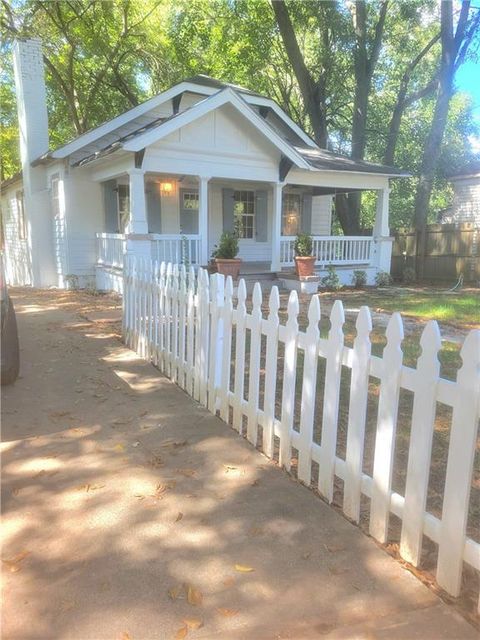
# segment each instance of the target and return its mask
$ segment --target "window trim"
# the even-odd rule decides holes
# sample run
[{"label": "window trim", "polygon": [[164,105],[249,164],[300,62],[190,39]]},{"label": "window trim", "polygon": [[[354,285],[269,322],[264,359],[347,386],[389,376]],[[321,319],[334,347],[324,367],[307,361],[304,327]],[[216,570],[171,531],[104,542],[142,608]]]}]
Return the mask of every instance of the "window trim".
[{"label": "window trim", "polygon": [[[238,238],[241,240],[255,240],[256,234],[256,194],[255,190],[251,189],[234,189],[233,193],[234,207],[234,227],[237,233],[236,224],[236,219],[241,216],[242,220],[242,227],[243,225],[243,218],[247,217],[252,219],[252,236],[246,236],[238,234]],[[249,213],[235,214],[235,204],[238,202],[243,202],[246,204],[250,203],[246,200],[241,200],[236,198],[237,194],[252,194],[252,206],[253,212]]]},{"label": "window trim", "polygon": [[20,240],[27,240],[27,228],[25,214],[25,210],[24,189],[16,190],[15,196],[16,200],[17,212],[18,236]]},{"label": "window trim", "polygon": [[[302,228],[303,208],[303,198],[301,193],[285,192],[282,197],[282,235],[289,236],[296,235],[301,232]],[[289,197],[294,198],[298,198],[299,207],[298,216],[298,227],[296,233],[285,233],[286,229],[285,219],[287,214],[285,206],[286,206],[286,201]]]},{"label": "window trim", "polygon": [[[119,233],[125,233],[129,222],[130,216],[130,184],[118,183],[116,188],[117,196],[117,227]],[[128,204],[126,210],[121,209],[120,204],[120,198],[125,198]],[[124,188],[127,194],[121,196],[120,192]],[[127,215],[126,221],[124,219],[125,215]]]}]

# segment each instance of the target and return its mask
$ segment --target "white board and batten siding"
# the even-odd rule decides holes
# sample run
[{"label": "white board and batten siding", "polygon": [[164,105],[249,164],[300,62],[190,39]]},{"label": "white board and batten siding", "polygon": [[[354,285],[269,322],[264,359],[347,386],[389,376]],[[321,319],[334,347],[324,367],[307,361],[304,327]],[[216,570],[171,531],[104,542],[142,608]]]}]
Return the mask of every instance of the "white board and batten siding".
[{"label": "white board and batten siding", "polygon": [[[370,335],[373,326],[370,311],[363,306],[356,321],[357,334],[352,348],[344,343],[344,311],[338,300],[331,310],[329,334],[322,338],[319,331],[321,312],[318,296],[311,297],[306,331],[298,329],[299,306],[296,292],[290,292],[286,323],[279,323],[279,289],[272,287],[265,318],[261,310],[262,294],[259,283],[255,284],[252,311],[247,313],[245,282],[240,279],[236,300],[231,279],[215,274],[209,278],[203,269],[187,273],[183,267],[130,260],[125,273],[124,334],[127,345],[158,365],[163,372],[215,414],[231,424],[255,446],[263,446],[263,452],[290,470],[293,449],[298,452],[298,479],[311,487],[315,462],[319,468],[316,487],[327,501],[332,503],[335,478],[343,480],[343,490],[336,485],[345,515],[358,523],[362,495],[371,499],[369,515],[370,534],[381,543],[389,540],[389,518],[392,513],[402,521],[400,551],[403,558],[418,567],[424,535],[438,545],[436,573],[438,584],[453,597],[460,594],[464,563],[480,571],[480,544],[466,534],[480,406],[480,330],[472,330],[467,336],[461,350],[462,363],[455,381],[439,377],[438,353],[441,343],[438,327],[434,320],[427,324],[421,337],[422,352],[415,368],[404,366],[402,349],[403,327],[399,314],[392,315],[386,331],[387,344],[381,356],[372,355]],[[426,509],[436,406],[439,402],[452,408],[442,515],[438,517]],[[397,469],[406,476],[404,496],[392,489],[394,467],[402,462],[394,456],[400,389],[414,393],[407,469]],[[379,390],[373,474],[363,472],[369,377],[379,380]],[[342,367],[351,370],[346,457],[337,456],[339,396]],[[314,415],[318,395],[324,400],[322,416]],[[319,359],[325,366],[325,378],[316,378]],[[285,351],[284,359],[277,358],[279,346]],[[261,355],[261,342],[265,342],[265,360]]]}]

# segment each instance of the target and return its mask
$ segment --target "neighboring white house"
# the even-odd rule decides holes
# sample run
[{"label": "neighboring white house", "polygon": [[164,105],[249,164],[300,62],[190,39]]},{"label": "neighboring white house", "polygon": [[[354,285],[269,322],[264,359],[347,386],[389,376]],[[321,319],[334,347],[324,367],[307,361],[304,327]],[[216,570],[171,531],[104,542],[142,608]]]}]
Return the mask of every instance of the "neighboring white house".
[{"label": "neighboring white house", "polygon": [[454,194],[452,205],[440,213],[439,222],[446,223],[460,223],[469,222],[480,228],[480,161],[473,161],[448,177],[453,186]]},{"label": "neighboring white house", "polygon": [[[388,216],[389,178],[408,175],[390,167],[355,161],[321,149],[272,100],[241,87],[223,83],[206,76],[194,76],[54,150],[49,150],[48,125],[41,43],[37,38],[14,42],[14,64],[17,95],[22,172],[1,185],[1,202],[4,230],[7,278],[11,284],[65,287],[74,275],[82,286],[97,279],[101,287],[114,287],[122,267],[124,252],[159,259],[205,265],[223,230],[240,232],[240,256],[251,269],[277,271],[292,267],[294,235],[301,230],[314,234],[318,270],[334,263],[347,280],[354,268],[367,270],[370,282],[378,270],[389,271],[391,251]],[[377,190],[378,198],[376,220],[372,237],[331,236],[331,213],[334,194],[358,190]]]}]

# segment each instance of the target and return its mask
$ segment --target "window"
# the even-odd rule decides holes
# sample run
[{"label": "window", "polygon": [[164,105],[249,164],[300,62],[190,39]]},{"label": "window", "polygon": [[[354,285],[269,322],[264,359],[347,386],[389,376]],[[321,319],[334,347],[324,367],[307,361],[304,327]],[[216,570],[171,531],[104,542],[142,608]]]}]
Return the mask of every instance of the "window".
[{"label": "window", "polygon": [[250,239],[254,238],[255,201],[254,191],[234,191],[234,217],[235,231],[239,238]]},{"label": "window", "polygon": [[287,193],[283,195],[282,210],[282,234],[286,236],[293,236],[298,234],[301,230],[301,198],[300,194],[295,194]]},{"label": "window", "polygon": [[25,240],[27,236],[26,221],[25,217],[24,200],[24,193],[22,189],[16,192],[17,215],[18,217],[18,233],[19,239]]},{"label": "window", "polygon": [[51,180],[51,191],[52,211],[54,219],[60,217],[60,210],[59,189],[59,173],[52,175]]},{"label": "window", "polygon": [[126,228],[128,224],[130,215],[130,205],[129,184],[119,184],[117,188],[118,206],[117,210],[118,212],[118,227],[119,233],[125,233]]},{"label": "window", "polygon": [[199,208],[199,197],[198,192],[183,192],[183,210],[190,210],[197,211]]}]

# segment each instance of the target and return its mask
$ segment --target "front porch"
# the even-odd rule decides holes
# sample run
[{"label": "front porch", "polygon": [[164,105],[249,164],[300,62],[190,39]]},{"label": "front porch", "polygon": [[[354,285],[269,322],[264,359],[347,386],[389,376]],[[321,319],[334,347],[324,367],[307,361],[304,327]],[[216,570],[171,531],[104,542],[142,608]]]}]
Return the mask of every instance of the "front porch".
[{"label": "front porch", "polygon": [[316,269],[319,274],[327,267],[349,268],[349,275],[354,268],[368,270],[369,281],[373,282],[376,271],[389,269],[388,204],[388,188],[378,189],[376,225],[372,236],[331,236],[332,201],[337,189],[294,183],[173,175],[133,169],[124,176],[104,182],[105,230],[97,233],[96,268],[100,272],[99,285],[105,284],[103,274],[107,271],[121,271],[125,253],[151,260],[205,267],[223,231],[239,234],[239,256],[243,261],[241,274],[280,273],[294,269],[294,238],[298,232],[312,234]]}]

